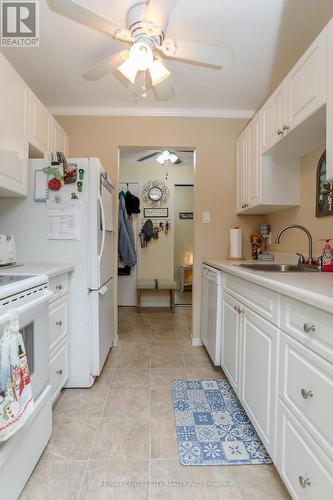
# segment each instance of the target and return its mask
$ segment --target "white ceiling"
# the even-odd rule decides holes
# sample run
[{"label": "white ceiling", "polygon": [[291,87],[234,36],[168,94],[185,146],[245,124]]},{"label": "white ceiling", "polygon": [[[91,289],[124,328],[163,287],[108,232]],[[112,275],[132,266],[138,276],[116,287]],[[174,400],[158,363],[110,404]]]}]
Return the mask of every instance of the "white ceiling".
[{"label": "white ceiling", "polygon": [[[333,0],[180,0],[171,15],[167,34],[168,38],[182,39],[210,45],[227,46],[233,48],[234,58],[231,66],[220,71],[174,61],[167,62],[172,74],[176,96],[166,102],[157,102],[151,92],[146,99],[136,97],[139,86],[125,87],[111,74],[96,82],[89,82],[82,79],[80,75],[100,61],[126,47],[124,43],[119,42],[50,11],[45,0],[40,0],[41,9],[40,24],[40,48],[7,48],[1,50],[46,106],[53,107],[96,107],[218,109],[253,110],[260,104],[274,85],[291,66],[333,14]],[[137,0],[80,0],[81,3],[124,26],[127,10]]]}]

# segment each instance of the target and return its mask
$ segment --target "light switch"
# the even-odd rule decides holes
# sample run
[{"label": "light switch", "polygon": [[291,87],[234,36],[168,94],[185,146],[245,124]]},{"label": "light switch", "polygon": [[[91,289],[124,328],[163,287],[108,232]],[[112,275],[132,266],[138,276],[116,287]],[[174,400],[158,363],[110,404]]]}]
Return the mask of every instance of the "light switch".
[{"label": "light switch", "polygon": [[203,212],[203,223],[206,224],[210,223],[210,212],[206,211],[207,212]]}]

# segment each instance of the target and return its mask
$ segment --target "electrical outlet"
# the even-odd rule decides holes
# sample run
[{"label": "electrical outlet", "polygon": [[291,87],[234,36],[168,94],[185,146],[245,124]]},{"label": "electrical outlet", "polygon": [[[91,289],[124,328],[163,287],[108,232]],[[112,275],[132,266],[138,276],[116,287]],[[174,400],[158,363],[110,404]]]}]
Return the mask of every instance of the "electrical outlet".
[{"label": "electrical outlet", "polygon": [[203,212],[203,223],[206,224],[210,223],[210,212],[206,211],[207,212]]}]

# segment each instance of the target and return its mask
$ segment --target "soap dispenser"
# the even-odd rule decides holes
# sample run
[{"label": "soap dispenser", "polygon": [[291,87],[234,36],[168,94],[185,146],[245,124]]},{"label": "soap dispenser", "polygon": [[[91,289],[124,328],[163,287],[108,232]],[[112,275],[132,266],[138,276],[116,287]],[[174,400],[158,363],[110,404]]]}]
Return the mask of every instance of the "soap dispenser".
[{"label": "soap dispenser", "polygon": [[331,239],[323,239],[319,241],[325,241],[325,244],[323,249],[322,258],[322,270],[325,272],[333,272],[333,250],[331,247],[330,243]]}]

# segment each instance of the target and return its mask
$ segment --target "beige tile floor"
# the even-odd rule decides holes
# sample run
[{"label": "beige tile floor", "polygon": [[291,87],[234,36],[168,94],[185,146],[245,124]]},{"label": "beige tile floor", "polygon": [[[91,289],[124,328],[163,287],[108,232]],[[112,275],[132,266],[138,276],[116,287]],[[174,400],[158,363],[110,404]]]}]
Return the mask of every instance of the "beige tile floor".
[{"label": "beige tile floor", "polygon": [[204,349],[190,346],[190,308],[178,307],[174,315],[164,311],[144,311],[139,316],[133,308],[121,308],[119,319],[119,345],[112,349],[101,375],[91,389],[64,389],[54,408],[54,424],[52,437],[46,449],[21,496],[21,500],[207,500],[277,500],[290,498],[283,485],[273,465],[220,467],[184,467],[179,464],[170,387],[170,380],[180,378],[224,377],[222,371],[213,367]]}]

